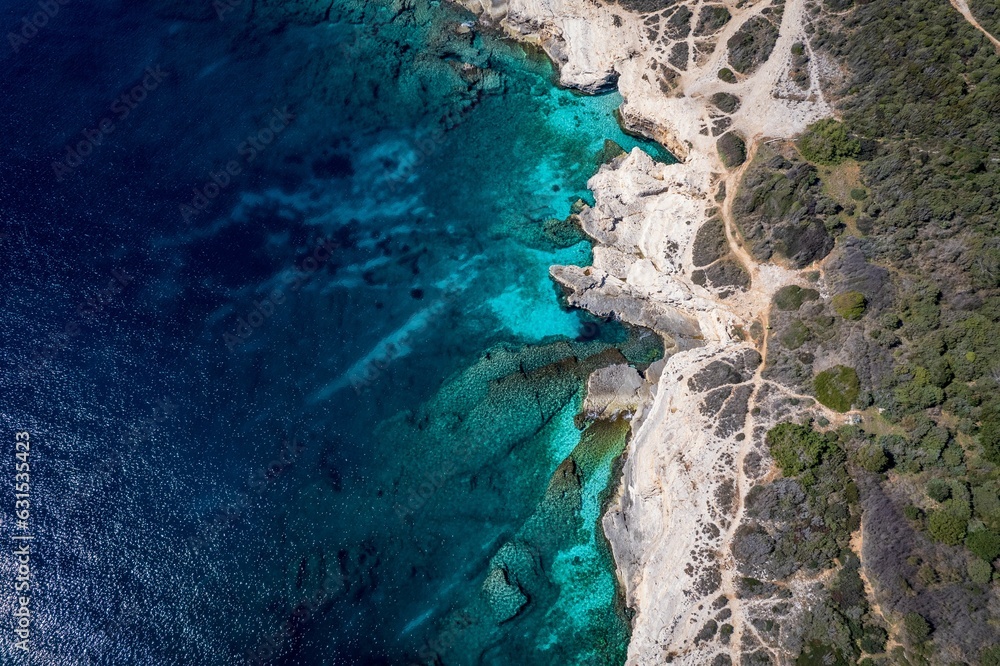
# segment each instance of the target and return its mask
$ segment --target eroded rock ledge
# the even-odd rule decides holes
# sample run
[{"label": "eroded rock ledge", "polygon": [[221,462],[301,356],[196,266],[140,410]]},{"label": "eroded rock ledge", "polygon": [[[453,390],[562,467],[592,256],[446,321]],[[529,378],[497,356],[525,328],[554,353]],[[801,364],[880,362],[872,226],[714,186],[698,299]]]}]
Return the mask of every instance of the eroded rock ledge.
[{"label": "eroded rock ledge", "polygon": [[616,318],[666,334],[679,350],[707,341],[731,340],[735,328],[742,323],[732,312],[719,308],[712,292],[693,284],[687,270],[698,220],[706,219],[708,208],[715,207],[708,197],[711,175],[700,160],[672,166],[656,163],[638,148],[630,154],[616,158],[588,182],[595,195],[596,206],[582,211],[579,217],[583,230],[596,241],[593,264],[589,267],[553,266],[550,271],[553,278],[567,289],[569,302],[601,316]]},{"label": "eroded rock ledge", "polygon": [[[662,165],[637,149],[608,163],[589,182],[597,203],[579,214],[582,229],[595,240],[593,266],[552,266],[552,277],[565,288],[570,304],[654,330],[664,337],[670,358],[646,372],[644,391],[634,387],[635,376],[624,371],[591,381],[593,411],[637,412],[620,494],[603,520],[630,606],[635,612],[628,664],[686,664],[779,663],[785,660],[787,636],[760,632],[754,622],[759,607],[773,602],[743,598],[738,588],[739,573],[732,547],[743,517],[744,496],[772,469],[763,437],[769,427],[788,414],[787,389],[760,378],[768,312],[773,294],[783,286],[803,281],[797,272],[756,262],[739,244],[731,215],[732,201],[745,161],[765,138],[793,138],[811,122],[832,114],[819,86],[825,63],[808,45],[806,0],[657,3],[633,0],[604,3],[585,0],[461,0],[464,4],[517,38],[540,45],[559,66],[561,83],[594,93],[615,84],[626,99],[620,114],[625,125],[665,144],[682,162]],[[806,604],[808,581],[787,586],[789,613]],[[608,381],[624,382],[618,391]]]}]

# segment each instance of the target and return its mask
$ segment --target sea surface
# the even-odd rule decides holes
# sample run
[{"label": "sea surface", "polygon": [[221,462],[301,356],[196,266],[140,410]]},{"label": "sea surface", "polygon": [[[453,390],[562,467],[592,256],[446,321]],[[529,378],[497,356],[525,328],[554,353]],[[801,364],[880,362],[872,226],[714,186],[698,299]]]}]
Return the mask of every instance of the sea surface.
[{"label": "sea surface", "polygon": [[[588,422],[579,415],[585,378],[595,368],[614,362],[649,363],[663,352],[654,336],[565,308],[547,270],[551,264],[588,264],[592,247],[568,217],[590,198],[585,182],[619,146],[673,159],[658,146],[623,133],[614,119],[619,95],[584,96],[559,88],[549,60],[491,34],[454,6],[426,0],[316,3],[234,0],[147,2],[0,3],[0,19],[7,35],[0,58],[0,250],[4,259],[0,322],[0,439],[8,442],[0,485],[0,539],[32,535],[29,652],[14,645],[14,556],[0,556],[5,621],[0,622],[2,664],[621,664],[629,633],[599,521],[628,434],[627,423]],[[14,522],[15,432],[30,432],[30,519]]]}]

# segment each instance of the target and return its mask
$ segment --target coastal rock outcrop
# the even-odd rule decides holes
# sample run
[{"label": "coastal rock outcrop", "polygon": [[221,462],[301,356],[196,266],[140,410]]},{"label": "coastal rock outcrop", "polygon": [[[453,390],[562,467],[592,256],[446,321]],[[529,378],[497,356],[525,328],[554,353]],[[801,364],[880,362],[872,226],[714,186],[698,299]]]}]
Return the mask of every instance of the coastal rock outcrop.
[{"label": "coastal rock outcrop", "polygon": [[[463,0],[464,4],[515,37],[541,46],[559,67],[561,83],[587,91],[602,90],[614,81],[625,99],[619,115],[624,126],[661,142],[681,161],[677,164],[660,164],[638,149],[608,161],[589,182],[596,203],[579,212],[580,226],[595,242],[592,266],[553,266],[549,273],[564,289],[569,303],[601,316],[648,328],[664,337],[667,361],[646,374],[646,386],[634,389],[637,374],[607,370],[590,381],[588,404],[597,411],[618,410],[640,395],[621,486],[602,520],[625,588],[626,604],[635,612],[627,663],[642,664],[777,663],[788,657],[788,637],[762,630],[761,618],[771,601],[747,598],[740,592],[741,576],[733,548],[744,519],[744,497],[771,469],[764,433],[778,420],[819,408],[814,402],[762,377],[770,303],[780,287],[807,283],[797,270],[830,250],[825,245],[811,256],[779,242],[796,230],[774,234],[778,255],[788,247],[793,267],[772,264],[758,247],[746,248],[732,207],[742,178],[764,140],[791,138],[831,112],[820,85],[823,56],[812,51],[806,29],[809,20],[805,0],[761,0],[750,3],[657,3],[635,0],[606,3],[577,0]],[[785,588],[797,607],[808,604],[808,584]]]},{"label": "coastal rock outcrop", "polygon": [[749,401],[757,398],[752,374],[721,378],[741,383],[713,387],[714,382],[691,381],[692,376],[719,376],[713,364],[724,363],[730,368],[744,363],[744,352],[752,360],[757,353],[748,346],[712,344],[670,357],[660,378],[657,393],[644,424],[632,439],[621,495],[603,520],[626,588],[626,604],[638,610],[630,648],[630,663],[662,663],[667,656],[685,656],[684,663],[709,663],[719,648],[713,641],[696,640],[701,627],[717,613],[710,603],[721,595],[732,606],[738,606],[727,546],[738,523],[735,509],[748,484],[739,472],[749,451],[760,451],[760,438],[754,436]]},{"label": "coastal rock outcrop", "polygon": [[[665,3],[630,0],[614,3],[583,0],[459,0],[461,4],[481,15],[483,21],[499,27],[513,37],[541,47],[558,66],[561,84],[588,92],[599,92],[614,85],[626,99],[619,116],[626,127],[659,141],[681,160],[709,155],[716,161],[715,141],[725,130],[733,130],[749,140],[758,137],[790,137],[804,130],[810,122],[832,114],[820,87],[820,71],[825,66],[819,54],[813,52],[806,33],[807,15],[804,0],[761,0],[747,4],[704,4],[691,1]],[[710,101],[720,92],[738,99],[740,104],[718,106]]]},{"label": "coastal rock outcrop", "polygon": [[711,186],[711,175],[701,160],[675,165],[658,164],[637,148],[628,155],[618,158],[607,165],[587,183],[595,193],[596,206],[584,209],[579,216],[582,229],[597,242],[591,267],[555,266],[550,269],[552,277],[567,289],[569,302],[601,316],[611,316],[668,335],[679,348],[689,347],[706,339],[717,340],[728,339],[737,321],[731,314],[718,309],[710,292],[694,284],[686,271],[697,227],[693,222],[705,218],[712,203],[707,195]]}]

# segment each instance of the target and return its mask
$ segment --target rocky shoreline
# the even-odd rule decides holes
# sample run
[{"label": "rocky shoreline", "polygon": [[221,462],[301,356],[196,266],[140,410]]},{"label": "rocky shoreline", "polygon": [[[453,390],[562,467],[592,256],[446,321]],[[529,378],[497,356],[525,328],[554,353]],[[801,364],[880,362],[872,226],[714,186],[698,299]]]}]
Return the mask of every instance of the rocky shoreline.
[{"label": "rocky shoreline", "polygon": [[[591,380],[588,402],[615,413],[633,408],[632,432],[619,493],[603,519],[629,607],[635,611],[628,664],[730,664],[749,658],[781,662],[785,642],[764,637],[751,620],[751,608],[774,600],[753,601],[738,592],[741,576],[733,554],[734,538],[743,518],[743,497],[772,470],[764,436],[770,426],[790,416],[789,390],[760,376],[772,295],[783,286],[806,283],[802,274],[771,263],[758,264],[743,247],[732,220],[732,203],[746,163],[762,142],[795,137],[810,123],[833,113],[821,93],[822,58],[811,52],[806,35],[807,12],[805,0],[767,1],[739,5],[688,2],[648,10],[640,0],[603,4],[573,0],[466,0],[462,3],[515,38],[541,46],[559,67],[561,84],[594,93],[615,85],[625,98],[620,117],[626,127],[662,142],[681,162],[659,165],[638,149],[608,162],[589,182],[597,203],[578,214],[582,230],[595,241],[593,266],[553,266],[549,273],[564,288],[571,305],[653,330],[664,338],[667,357],[646,370],[642,387],[624,370]],[[808,581],[790,587],[792,608],[807,604]],[[620,394],[614,397],[614,379],[620,380]]]}]

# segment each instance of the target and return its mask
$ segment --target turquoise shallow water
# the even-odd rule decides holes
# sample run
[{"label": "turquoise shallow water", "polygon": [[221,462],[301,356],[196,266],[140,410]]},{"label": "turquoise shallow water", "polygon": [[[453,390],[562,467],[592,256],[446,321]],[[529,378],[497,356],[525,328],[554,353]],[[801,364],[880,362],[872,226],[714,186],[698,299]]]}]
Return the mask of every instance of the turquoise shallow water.
[{"label": "turquoise shallow water", "polygon": [[[339,269],[339,281],[357,291],[359,281],[385,306],[377,316],[358,316],[368,327],[362,336],[325,337],[320,354],[329,366],[310,402],[317,411],[354,396],[380,405],[374,429],[360,433],[347,456],[360,449],[371,455],[356,462],[366,477],[339,495],[311,486],[308,519],[295,521],[304,534],[316,538],[317,508],[364,517],[332,529],[351,577],[373,576],[364,548],[375,549],[379,583],[358,600],[358,616],[345,609],[339,620],[323,617],[309,633],[316,655],[343,648],[343,638],[329,642],[346,627],[362,636],[374,626],[387,653],[416,649],[417,659],[456,663],[615,664],[624,660],[628,625],[616,609],[614,572],[599,529],[600,502],[625,439],[623,430],[598,452],[583,444],[576,420],[587,368],[624,359],[611,346],[628,344],[627,331],[562,307],[547,270],[554,264],[589,264],[591,245],[563,221],[577,201],[591,198],[586,186],[608,138],[628,150],[640,144],[665,160],[669,154],[622,132],[614,119],[620,96],[587,97],[554,86],[552,65],[512,44],[483,36],[463,56],[485,80],[482,97],[442,134],[427,126],[378,133],[373,144],[359,147],[351,197],[337,200],[369,233],[371,245],[390,242],[390,256]],[[329,190],[320,190],[318,204],[302,208],[307,216],[328,221]],[[370,659],[375,647],[367,644],[359,654]],[[407,289],[421,289],[420,299],[408,298]],[[301,556],[319,562],[314,547]]]},{"label": "turquoise shallow water", "polygon": [[[565,220],[586,189],[607,139],[670,159],[659,147],[624,134],[613,119],[619,96],[586,97],[556,87],[550,62],[489,34],[456,30],[470,15],[432,2],[336,2],[322,11],[296,3],[243,3],[222,22],[202,8],[170,2],[63,7],[64,13],[11,67],[4,89],[3,205],[13,224],[0,244],[27,269],[11,276],[3,311],[5,361],[19,372],[2,378],[9,428],[31,428],[46,456],[40,469],[38,542],[52,544],[38,599],[39,643],[55,664],[272,664],[618,664],[623,660],[629,629],[616,608],[613,569],[597,525],[601,503],[625,440],[624,424],[584,424],[578,417],[586,375],[613,362],[649,363],[661,350],[652,338],[562,307],[548,266],[590,262],[590,244]],[[53,184],[50,164],[153,61],[171,75],[69,178]],[[236,158],[245,169],[203,213],[186,225],[177,208],[222,165]],[[77,322],[85,332],[50,349],[32,341],[55,338],[87,299],[104,289],[113,270],[131,277],[96,316]],[[240,155],[241,144],[286,105],[295,119],[252,163]]]}]

